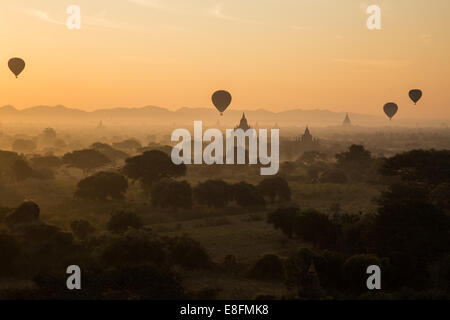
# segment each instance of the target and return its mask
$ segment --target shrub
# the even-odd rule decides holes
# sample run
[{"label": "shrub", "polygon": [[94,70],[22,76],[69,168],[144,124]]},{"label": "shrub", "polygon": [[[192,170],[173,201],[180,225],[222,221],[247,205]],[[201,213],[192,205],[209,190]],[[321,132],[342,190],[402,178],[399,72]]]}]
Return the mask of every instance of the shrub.
[{"label": "shrub", "polygon": [[157,207],[177,209],[179,208],[188,209],[192,208],[192,191],[191,187],[188,182],[184,181],[178,181],[171,179],[165,179],[153,184],[151,190],[151,199],[153,207]]},{"label": "shrub", "polygon": [[286,180],[281,177],[269,177],[271,178],[266,178],[259,183],[257,188],[262,195],[270,199],[272,203],[277,199],[281,201],[287,201],[291,199],[291,191],[288,184]]},{"label": "shrub", "polygon": [[268,223],[273,224],[275,229],[279,229],[290,238],[292,238],[294,231],[294,223],[295,219],[299,214],[299,209],[294,207],[288,208],[281,208],[268,214]]},{"label": "shrub", "polygon": [[30,201],[25,201],[17,208],[13,212],[6,216],[4,220],[5,224],[9,227],[13,227],[22,225],[26,224],[30,224],[39,222],[40,209],[38,205],[34,202]]},{"label": "shrub", "polygon": [[110,219],[107,224],[107,228],[110,232],[117,233],[123,233],[129,228],[139,229],[143,226],[143,222],[135,213],[131,212],[121,211],[117,211],[111,215]]},{"label": "shrub", "polygon": [[208,180],[198,184],[193,190],[194,199],[195,199],[201,204],[206,205],[210,207],[220,208],[225,207],[228,202],[232,199],[232,193],[231,186],[223,180]]},{"label": "shrub", "polygon": [[241,182],[233,185],[233,189],[234,199],[238,205],[248,209],[253,209],[257,210],[265,207],[265,202],[263,196],[259,192],[256,187],[248,183],[244,182]]},{"label": "shrub", "polygon": [[129,231],[120,236],[116,236],[106,240],[104,246],[100,251],[100,260],[109,266],[119,267],[126,266],[132,266],[148,264],[161,265],[165,264],[167,261],[167,254],[165,248],[165,243],[158,238],[147,232],[133,230],[135,231]]},{"label": "shrub", "polygon": [[282,280],[284,277],[284,271],[283,262],[277,255],[271,254],[266,254],[259,259],[251,269],[248,276],[258,279],[263,280]]},{"label": "shrub", "polygon": [[80,181],[77,186],[74,196],[76,198],[88,200],[100,200],[113,199],[118,200],[123,199],[128,187],[128,182],[125,177],[117,173],[113,172],[99,172]]},{"label": "shrub", "polygon": [[322,174],[319,180],[323,183],[331,183],[342,184],[347,183],[348,179],[346,174],[343,170],[339,169],[330,169]]},{"label": "shrub", "polygon": [[75,237],[82,240],[86,238],[88,236],[95,232],[95,229],[88,221],[84,220],[77,220],[72,222],[70,226],[73,233]]},{"label": "shrub", "polygon": [[188,269],[198,269],[207,268],[211,266],[211,261],[210,257],[203,246],[195,240],[189,237],[186,236],[176,237],[168,240],[168,244],[170,256],[172,262]]}]

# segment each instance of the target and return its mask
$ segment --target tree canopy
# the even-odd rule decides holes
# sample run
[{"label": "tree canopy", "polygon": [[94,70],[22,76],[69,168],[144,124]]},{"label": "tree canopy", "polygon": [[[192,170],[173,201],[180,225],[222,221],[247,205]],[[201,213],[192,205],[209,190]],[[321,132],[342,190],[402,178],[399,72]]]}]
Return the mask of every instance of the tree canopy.
[{"label": "tree canopy", "polygon": [[65,154],[63,157],[63,161],[70,166],[83,170],[85,174],[96,169],[106,165],[111,162],[108,157],[100,152],[93,149],[84,149]]},{"label": "tree canopy", "polygon": [[113,172],[105,172],[101,171],[103,172],[98,172],[93,175],[83,179],[78,182],[74,197],[77,198],[89,200],[123,199],[128,187],[128,182],[126,178],[120,174]]},{"label": "tree canopy", "polygon": [[206,205],[210,207],[221,208],[225,206],[228,202],[232,200],[232,188],[229,184],[222,180],[208,180],[198,184],[193,190],[194,199],[200,203]]},{"label": "tree canopy", "polygon": [[291,191],[288,184],[286,180],[281,177],[270,177],[264,179],[259,183],[257,187],[260,193],[264,196],[270,199],[272,203],[277,199],[281,201],[287,201],[291,199]]},{"label": "tree canopy", "polygon": [[402,153],[385,160],[384,164],[381,169],[382,174],[390,176],[400,176],[403,181],[414,181],[434,185],[442,183],[450,183],[450,150],[413,150],[408,152]]},{"label": "tree canopy", "polygon": [[155,150],[147,151],[140,155],[126,159],[125,165],[123,168],[123,173],[131,179],[140,181],[143,187],[149,190],[153,183],[165,178],[172,178],[184,176],[186,172],[186,167],[184,164],[176,165],[172,163],[170,156],[161,151]]}]

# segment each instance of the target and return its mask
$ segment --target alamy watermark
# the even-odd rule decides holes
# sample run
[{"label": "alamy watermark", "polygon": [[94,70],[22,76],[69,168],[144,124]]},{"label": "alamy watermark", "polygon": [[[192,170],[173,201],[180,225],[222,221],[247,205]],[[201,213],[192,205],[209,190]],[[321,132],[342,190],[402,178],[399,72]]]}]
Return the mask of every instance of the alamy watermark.
[{"label": "alamy watermark", "polygon": [[67,7],[66,12],[66,13],[70,15],[67,19],[66,24],[67,28],[70,30],[74,30],[74,29],[78,30],[81,29],[81,9],[79,6],[75,5],[71,5]]},{"label": "alamy watermark", "polygon": [[381,8],[377,5],[371,5],[367,8],[366,13],[371,15],[369,17],[367,20],[366,24],[368,29],[371,30],[381,30]]},{"label": "alamy watermark", "polygon": [[[171,136],[171,142],[180,142],[172,149],[171,156],[172,162],[178,165],[182,163],[187,164],[235,164],[236,157],[236,164],[246,164],[246,156],[248,153],[248,164],[258,164],[258,159],[260,164],[267,166],[260,168],[260,175],[274,175],[278,173],[279,167],[279,129],[270,129],[270,145],[268,142],[268,129],[259,129],[258,132],[254,129],[249,129],[245,131],[242,129],[226,129],[224,138],[221,130],[213,128],[207,129],[203,134],[202,121],[194,121],[194,134],[193,139],[188,129],[178,129],[174,130]],[[209,142],[209,143],[203,150],[203,142]],[[270,146],[270,156],[268,153],[268,146]],[[194,143],[192,156],[192,143]],[[248,139],[248,149],[246,142]],[[224,158],[224,148],[226,153]]]}]

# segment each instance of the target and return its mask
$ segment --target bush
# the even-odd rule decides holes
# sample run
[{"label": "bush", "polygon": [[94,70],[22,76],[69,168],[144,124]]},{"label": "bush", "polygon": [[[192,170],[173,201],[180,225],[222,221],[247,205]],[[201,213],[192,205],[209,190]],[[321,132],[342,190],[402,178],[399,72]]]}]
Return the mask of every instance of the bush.
[{"label": "bush", "polygon": [[192,208],[192,191],[191,187],[188,182],[184,181],[178,181],[171,179],[165,179],[153,184],[151,190],[151,199],[153,207],[157,207],[177,209],[179,208],[188,209]]},{"label": "bush", "polygon": [[152,184],[166,178],[174,178],[186,175],[186,167],[184,164],[176,165],[173,163],[169,155],[161,151],[155,150],[145,151],[142,155],[140,155],[126,159],[125,165],[123,168],[123,173],[129,178],[133,180],[139,180],[144,188],[144,189],[149,190],[152,186]]},{"label": "bush", "polygon": [[201,204],[206,205],[210,207],[220,208],[225,207],[228,202],[232,199],[232,190],[229,184],[222,180],[208,180],[198,184],[193,190],[194,199],[195,199]]},{"label": "bush", "polygon": [[29,166],[28,162],[22,159],[17,159],[13,164],[11,168],[11,174],[14,179],[18,182],[23,181],[34,176],[35,174],[34,170]]},{"label": "bush", "polygon": [[346,174],[343,170],[339,169],[330,169],[322,174],[319,180],[323,183],[331,183],[342,184],[347,183],[348,179]]},{"label": "bush", "polygon": [[38,205],[31,201],[25,201],[17,208],[13,212],[6,216],[4,220],[5,224],[9,227],[14,227],[22,225],[35,223],[39,222],[40,209]]},{"label": "bush", "polygon": [[168,244],[170,256],[171,260],[176,264],[188,269],[198,269],[207,268],[211,266],[211,261],[210,257],[203,246],[195,240],[186,236],[176,237],[168,240]]},{"label": "bush", "polygon": [[110,219],[107,224],[107,230],[113,233],[123,233],[129,228],[140,229],[143,225],[142,221],[134,212],[117,211],[111,215]]},{"label": "bush", "polygon": [[113,199],[118,200],[123,199],[128,187],[128,182],[125,177],[117,173],[113,172],[99,172],[91,176],[81,180],[77,185],[77,187],[74,196],[76,198],[88,200],[100,200]]},{"label": "bush", "polygon": [[165,265],[167,261],[167,254],[165,248],[165,243],[150,233],[142,231],[130,231],[122,235],[106,239],[104,246],[100,251],[100,257],[102,262],[109,266],[119,267],[126,266],[132,266],[148,264],[161,265]]},{"label": "bush", "polygon": [[256,187],[248,183],[244,182],[241,182],[233,185],[233,189],[234,199],[238,205],[248,209],[252,209],[256,210],[261,209],[265,207],[265,201],[263,197],[259,192]]},{"label": "bush", "polygon": [[111,163],[109,158],[103,154],[93,149],[85,149],[83,150],[79,150],[68,153],[63,156],[63,162],[68,165],[79,169],[83,170],[84,174],[88,174],[91,171]]},{"label": "bush", "polygon": [[81,240],[85,239],[88,236],[95,232],[95,229],[88,221],[84,220],[77,220],[72,222],[70,226],[73,233],[75,237]]},{"label": "bush", "polygon": [[16,152],[23,153],[29,153],[33,152],[36,149],[36,145],[33,141],[29,140],[22,139],[18,139],[14,141],[12,145],[12,150]]},{"label": "bush", "polygon": [[271,254],[266,254],[261,258],[259,259],[251,269],[249,273],[250,277],[262,280],[282,280],[284,277],[284,271],[283,262],[277,255]]},{"label": "bush", "polygon": [[291,199],[291,191],[288,184],[286,180],[280,177],[269,177],[271,178],[266,178],[259,183],[257,188],[262,195],[270,199],[272,203],[277,199],[280,201],[287,201]]},{"label": "bush", "polygon": [[292,238],[294,231],[294,223],[295,219],[299,214],[299,209],[294,207],[288,208],[281,208],[268,214],[268,223],[273,224],[275,229],[279,229],[290,238]]},{"label": "bush", "polygon": [[9,277],[15,273],[19,267],[17,263],[22,254],[19,245],[16,240],[11,236],[0,232],[0,279],[4,278]]},{"label": "bush", "polygon": [[323,248],[334,248],[336,245],[338,237],[338,226],[329,219],[327,215],[312,209],[303,211],[297,216],[295,217],[294,226],[294,234],[303,240],[312,242],[316,246]]},{"label": "bush", "polygon": [[35,286],[31,288],[15,289],[3,290],[0,294],[0,299],[9,300],[98,300],[107,299],[114,300],[129,300],[133,299],[146,300],[176,300],[188,298],[177,275],[168,269],[152,265],[141,265],[137,266],[123,266],[99,270],[91,268],[87,269],[83,269],[83,285],[82,290],[67,290],[65,284],[67,275],[64,273],[42,273],[33,278]]}]

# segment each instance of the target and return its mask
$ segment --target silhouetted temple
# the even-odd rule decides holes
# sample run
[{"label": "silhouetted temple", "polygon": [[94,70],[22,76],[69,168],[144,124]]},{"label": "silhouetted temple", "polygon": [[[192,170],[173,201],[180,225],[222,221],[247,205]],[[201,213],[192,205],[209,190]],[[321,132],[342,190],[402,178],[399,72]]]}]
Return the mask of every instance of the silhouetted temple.
[{"label": "silhouetted temple", "polygon": [[319,299],[324,298],[325,294],[320,284],[320,280],[315,267],[314,262],[311,262],[307,272],[302,278],[300,285],[300,290],[299,294],[300,298],[313,299]]},{"label": "silhouetted temple", "polygon": [[343,126],[346,127],[348,127],[352,125],[351,122],[350,118],[349,117],[348,113],[347,113],[345,118],[343,122]]},{"label": "silhouetted temple", "polygon": [[245,116],[245,114],[244,112],[240,121],[239,125],[234,128],[235,130],[238,129],[243,129],[245,131],[251,128],[248,124],[247,120]]},{"label": "silhouetted temple", "polygon": [[319,140],[311,135],[309,128],[307,126],[304,133],[301,137],[297,139],[297,141],[300,145],[301,152],[302,151],[312,151],[318,149],[319,145]]},{"label": "silhouetted temple", "polygon": [[104,126],[102,121],[100,121],[96,128],[97,129],[103,129],[106,127]]}]

